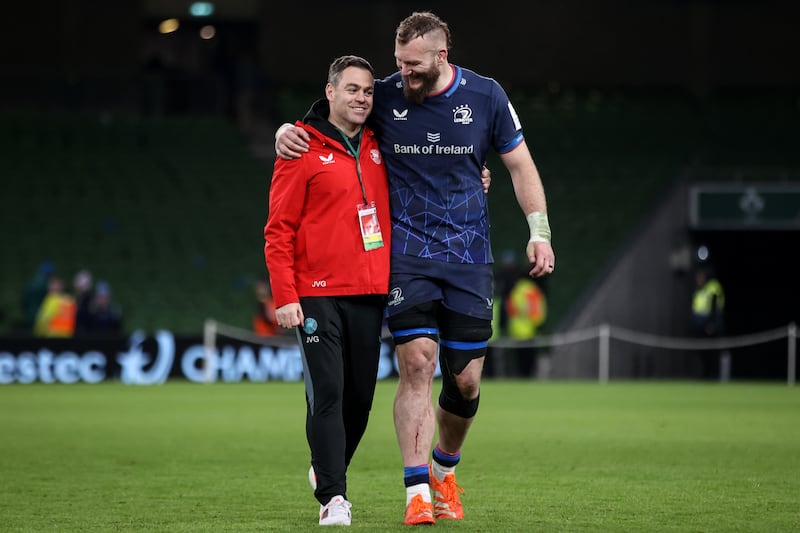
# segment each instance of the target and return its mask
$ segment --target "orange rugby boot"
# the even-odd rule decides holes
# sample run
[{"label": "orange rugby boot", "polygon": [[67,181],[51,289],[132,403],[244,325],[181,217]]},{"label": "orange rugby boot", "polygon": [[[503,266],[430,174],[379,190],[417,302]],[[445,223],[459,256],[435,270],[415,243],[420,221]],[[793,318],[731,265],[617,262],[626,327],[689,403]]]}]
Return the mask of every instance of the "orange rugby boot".
[{"label": "orange rugby boot", "polygon": [[463,519],[464,513],[459,494],[463,494],[464,490],[457,484],[454,473],[448,473],[442,482],[430,470],[430,484],[433,494],[435,518],[457,520]]},{"label": "orange rugby boot", "polygon": [[404,525],[433,525],[435,521],[433,514],[433,506],[431,502],[425,502],[419,493],[412,498],[406,509]]}]

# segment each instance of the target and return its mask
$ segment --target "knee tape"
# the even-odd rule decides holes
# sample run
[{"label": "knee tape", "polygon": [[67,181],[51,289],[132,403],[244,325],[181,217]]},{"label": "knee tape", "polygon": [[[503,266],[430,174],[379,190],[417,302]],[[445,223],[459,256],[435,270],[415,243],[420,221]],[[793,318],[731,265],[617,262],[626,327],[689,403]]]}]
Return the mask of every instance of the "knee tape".
[{"label": "knee tape", "polygon": [[439,404],[444,410],[464,418],[471,418],[476,414],[479,402],[479,396],[472,400],[464,399],[455,381],[455,376],[461,373],[471,360],[485,355],[486,348],[485,343],[455,343],[442,340],[440,344],[440,366],[442,374],[443,384],[439,399]]},{"label": "knee tape", "polygon": [[492,334],[491,320],[478,318],[451,311],[444,308],[440,314],[441,334],[443,338],[466,343],[478,343],[488,341]]},{"label": "knee tape", "polygon": [[388,326],[392,335],[395,345],[403,344],[420,337],[426,337],[438,342],[439,334],[435,317],[435,302],[428,302],[413,307],[401,313],[388,318]]},{"label": "knee tape", "polygon": [[443,374],[443,386],[439,396],[439,404],[441,408],[448,412],[464,418],[470,418],[474,417],[478,409],[480,397],[479,394],[474,400],[467,400],[463,398],[452,376]]},{"label": "knee tape", "polygon": [[456,375],[460,374],[471,360],[485,356],[488,340],[492,336],[491,321],[470,316],[442,308],[440,313],[441,329],[440,354],[440,365],[444,374],[446,368]]},{"label": "knee tape", "polygon": [[487,344],[483,342],[476,343],[456,342],[441,339],[439,348],[440,366],[443,375],[449,374],[456,375],[460,374],[471,361],[484,356],[486,352]]}]

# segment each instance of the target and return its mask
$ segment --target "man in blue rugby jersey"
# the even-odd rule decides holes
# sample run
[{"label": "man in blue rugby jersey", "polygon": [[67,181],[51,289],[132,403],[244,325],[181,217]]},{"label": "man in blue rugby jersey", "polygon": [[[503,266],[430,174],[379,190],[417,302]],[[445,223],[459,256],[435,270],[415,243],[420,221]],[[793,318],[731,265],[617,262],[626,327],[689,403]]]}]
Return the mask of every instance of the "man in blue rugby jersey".
[{"label": "man in blue rugby jersey", "polygon": [[[404,465],[406,495],[405,525],[432,524],[438,519],[461,519],[464,515],[454,471],[461,458],[460,451],[478,409],[482,368],[491,331],[493,284],[488,207],[481,180],[482,165],[490,148],[496,151],[510,174],[517,200],[529,224],[530,237],[526,250],[532,278],[553,273],[555,260],[542,181],[523,137],[521,124],[503,88],[494,80],[448,62],[451,39],[448,25],[431,12],[415,12],[398,24],[395,36],[395,56],[398,72],[375,83],[374,108],[369,123],[377,135],[388,173],[392,224],[392,249],[388,324],[396,346],[399,368],[399,381],[394,404],[395,427]],[[276,151],[280,157],[293,158],[308,150],[304,131],[284,124],[276,134]],[[442,371],[442,387],[435,412],[430,400],[437,358]],[[431,450],[438,425],[438,442]]]}]

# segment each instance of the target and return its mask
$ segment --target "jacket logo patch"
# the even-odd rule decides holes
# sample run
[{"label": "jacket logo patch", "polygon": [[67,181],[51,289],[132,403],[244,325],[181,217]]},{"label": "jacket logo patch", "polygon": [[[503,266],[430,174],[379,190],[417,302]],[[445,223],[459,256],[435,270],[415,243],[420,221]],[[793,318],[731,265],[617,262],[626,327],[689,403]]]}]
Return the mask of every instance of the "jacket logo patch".
[{"label": "jacket logo patch", "polygon": [[397,120],[403,121],[407,120],[408,109],[405,109],[399,112],[396,108],[392,110],[394,116],[394,120],[399,121]]},{"label": "jacket logo patch", "polygon": [[304,324],[303,326],[303,330],[306,334],[310,335],[316,332],[318,327],[318,322],[314,318],[305,318]]},{"label": "jacket logo patch", "polygon": [[318,156],[323,165],[325,165],[330,164],[335,162],[333,153],[329,153],[328,156],[321,156],[323,155]]},{"label": "jacket logo patch", "polygon": [[379,150],[375,149],[371,149],[373,150],[370,150],[370,157],[372,161],[376,164],[381,164],[381,156]]}]

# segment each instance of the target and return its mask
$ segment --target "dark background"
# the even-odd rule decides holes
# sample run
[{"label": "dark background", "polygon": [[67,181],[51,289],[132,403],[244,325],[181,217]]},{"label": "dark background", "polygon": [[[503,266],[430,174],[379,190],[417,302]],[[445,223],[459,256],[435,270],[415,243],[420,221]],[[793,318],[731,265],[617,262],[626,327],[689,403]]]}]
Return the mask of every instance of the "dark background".
[{"label": "dark background", "polygon": [[[699,96],[730,87],[797,88],[800,82],[796,51],[800,50],[800,6],[795,2],[733,0],[729,1],[664,0],[587,2],[574,0],[555,1],[501,2],[474,7],[457,2],[379,2],[346,0],[339,2],[270,3],[253,0],[225,0],[216,2],[216,12],[206,20],[188,17],[188,0],[144,0],[48,2],[34,1],[5,3],[2,38],[2,77],[17,82],[5,85],[7,91],[20,83],[61,79],[74,85],[86,79],[122,80],[134,78],[147,66],[160,61],[161,67],[195,75],[253,68],[259,77],[280,84],[318,84],[331,59],[344,53],[357,53],[371,60],[379,73],[388,74],[394,70],[392,34],[397,23],[414,9],[430,9],[448,21],[454,33],[451,60],[491,74],[509,88],[556,83],[563,86],[681,88]],[[155,31],[159,20],[178,16],[184,26],[177,34],[161,35]],[[218,31],[213,41],[202,41],[190,29],[213,23]]]},{"label": "dark background", "polygon": [[[461,2],[394,2],[346,0],[338,2],[264,2],[255,0],[219,1],[211,18],[188,17],[188,0],[76,0],[69,2],[14,2],[3,5],[3,30],[0,34],[0,110],[133,112],[145,115],[217,114],[230,118],[253,154],[264,162],[264,176],[269,175],[274,128],[281,122],[299,118],[312,98],[320,95],[328,65],[335,56],[353,52],[371,60],[379,77],[394,72],[392,35],[398,22],[414,10],[430,9],[448,21],[454,34],[450,60],[499,80],[510,94],[564,104],[575,94],[589,102],[595,93],[677,97],[698,118],[722,100],[739,112],[744,111],[741,102],[786,102],[776,117],[758,116],[759,131],[735,131],[738,119],[717,126],[740,144],[718,135],[725,148],[714,154],[714,141],[693,153],[697,123],[676,126],[670,138],[686,149],[684,165],[766,167],[765,180],[798,183],[800,129],[794,129],[800,113],[800,2],[730,0],[560,1],[495,2],[476,6]],[[800,240],[797,230],[760,232],[738,230],[694,232],[687,228],[686,240],[709,245],[723,284],[730,288],[728,315],[730,333],[756,332],[800,320],[796,254]],[[782,124],[766,156],[748,150],[776,120]],[[548,139],[537,139],[545,178],[555,175]],[[558,299],[558,284],[553,283],[554,308],[562,317],[577,300],[577,293]],[[756,361],[747,372],[755,377],[776,375],[784,370]],[[178,17],[182,26],[177,33],[159,34],[157,25],[167,17]],[[197,33],[208,24],[216,30],[214,39],[201,40]],[[558,156],[567,158],[580,147],[567,141]],[[618,202],[636,203],[639,197],[623,192]],[[615,211],[614,204],[596,206],[601,214]],[[633,148],[628,155],[640,159],[648,155]],[[12,172],[3,172],[2,181],[16,179]],[[19,266],[27,274],[33,265]]]}]

